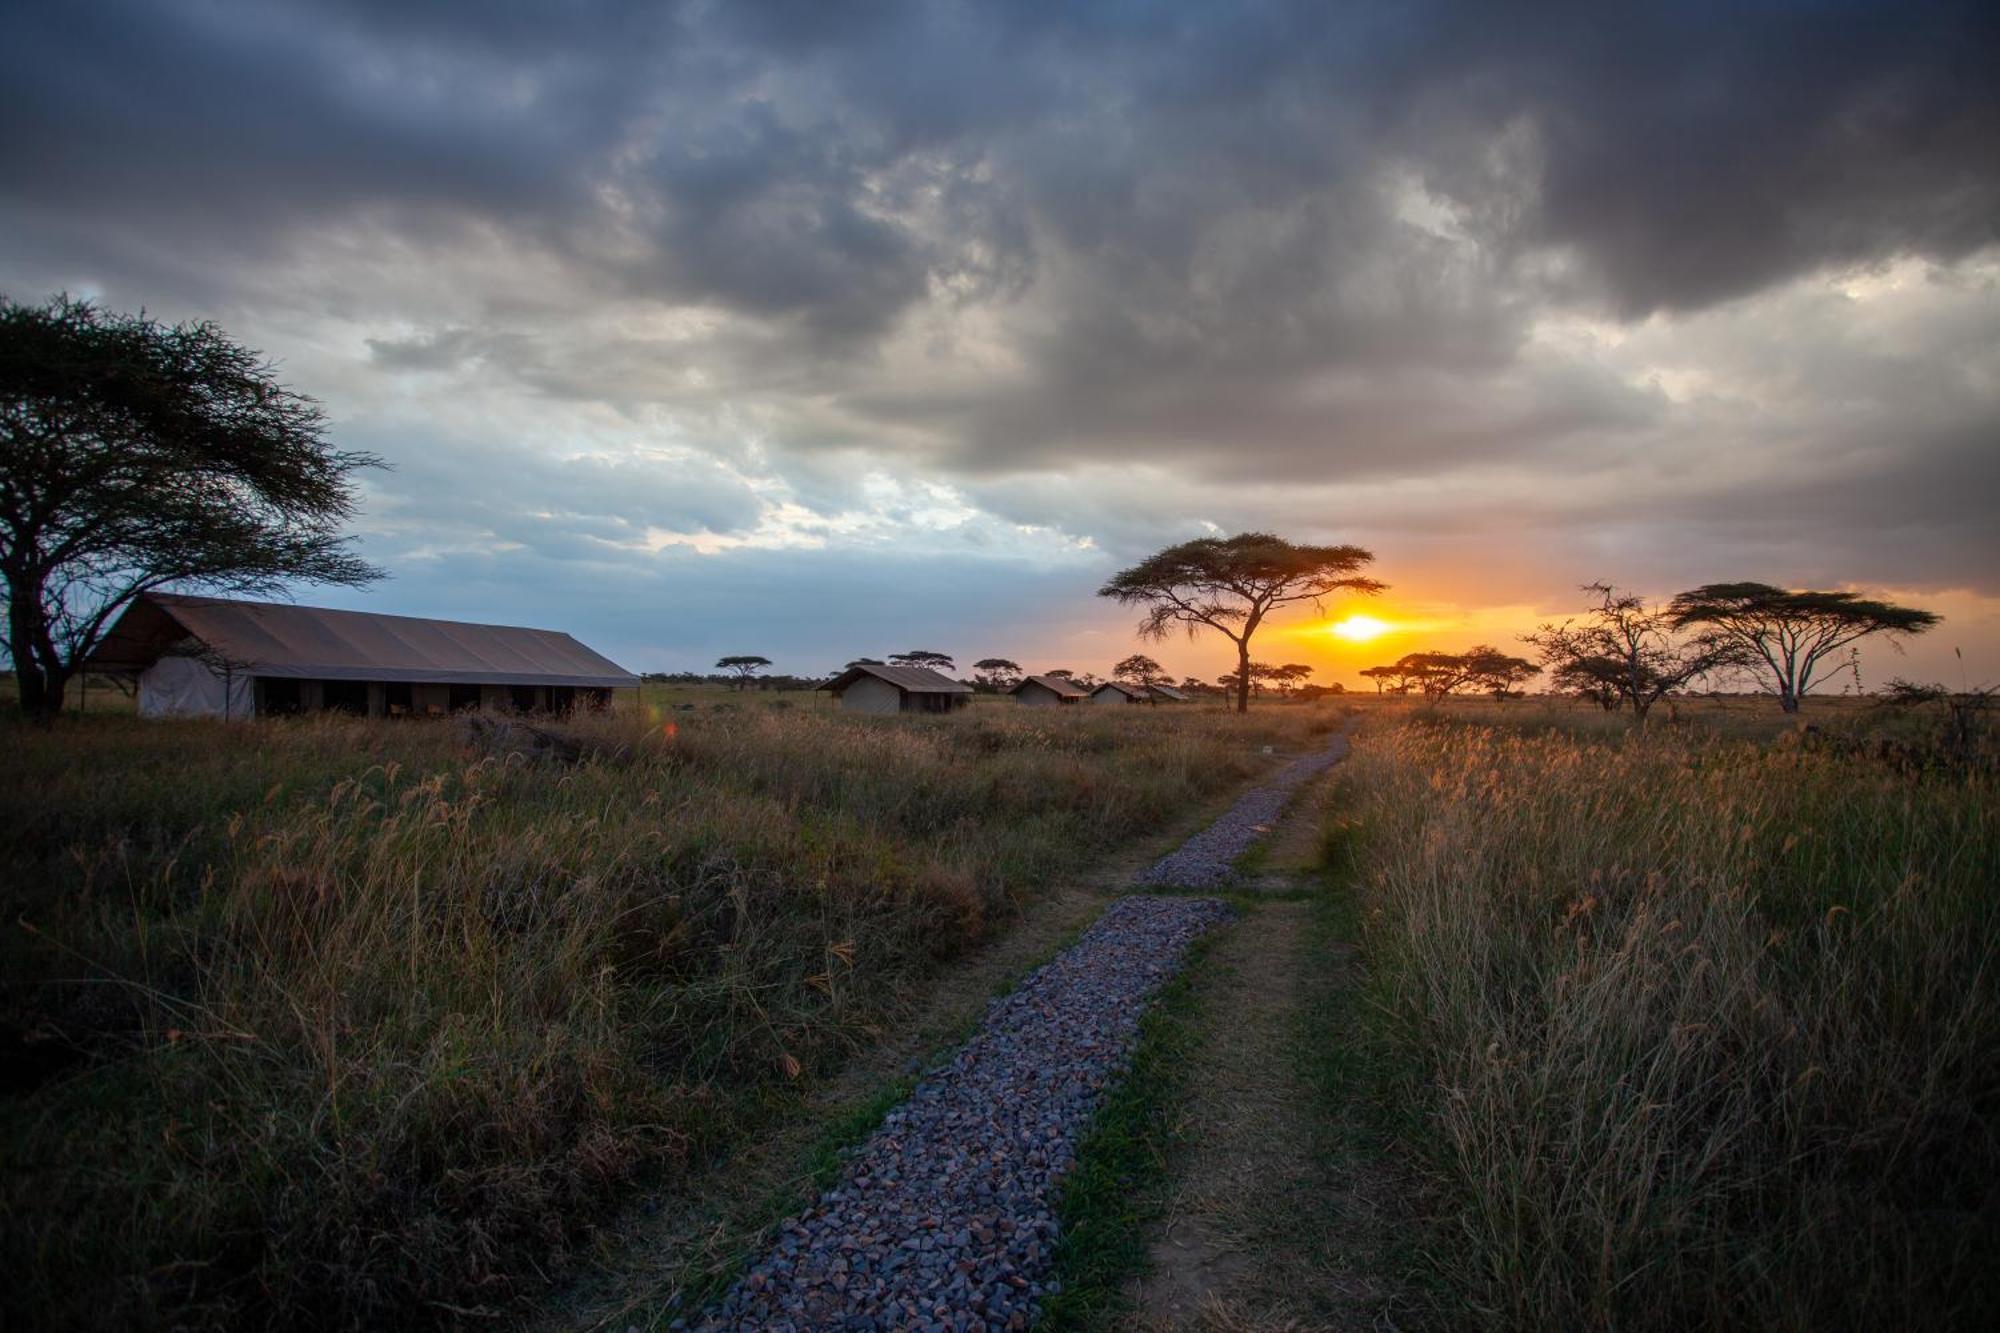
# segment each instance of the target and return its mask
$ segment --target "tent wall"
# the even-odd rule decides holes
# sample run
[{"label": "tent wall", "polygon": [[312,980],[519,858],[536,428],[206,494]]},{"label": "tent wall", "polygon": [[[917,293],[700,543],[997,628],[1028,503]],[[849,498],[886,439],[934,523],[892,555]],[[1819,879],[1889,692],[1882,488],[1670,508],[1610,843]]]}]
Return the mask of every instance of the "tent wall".
[{"label": "tent wall", "polygon": [[883,715],[894,714],[902,710],[904,692],[885,681],[869,676],[864,676],[853,681],[841,691],[839,696],[842,707],[852,711]]},{"label": "tent wall", "polygon": [[138,714],[144,717],[205,717],[246,719],[255,715],[254,678],[247,672],[225,673],[200,660],[181,656],[164,656],[140,674],[138,689]]}]

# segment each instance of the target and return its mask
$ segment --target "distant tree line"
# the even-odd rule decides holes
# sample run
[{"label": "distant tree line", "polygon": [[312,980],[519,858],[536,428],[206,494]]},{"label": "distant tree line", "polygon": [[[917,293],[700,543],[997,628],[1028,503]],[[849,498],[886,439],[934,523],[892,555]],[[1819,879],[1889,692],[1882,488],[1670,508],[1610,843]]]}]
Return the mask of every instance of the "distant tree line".
[{"label": "distant tree line", "polygon": [[1679,594],[1661,606],[1602,582],[1582,586],[1590,600],[1581,615],[1520,637],[1539,654],[1539,665],[1482,644],[1462,653],[1420,652],[1360,672],[1381,691],[1441,698],[1466,690],[1513,698],[1528,679],[1546,672],[1551,691],[1594,702],[1608,711],[1630,710],[1642,721],[1656,702],[1706,683],[1712,687],[1740,679],[1777,698],[1783,711],[1796,712],[1805,693],[1836,671],[1859,668],[1854,654],[1861,639],[1879,634],[1894,642],[1938,624],[1935,613],[1843,592],[1788,590],[1762,583],[1712,583]]}]

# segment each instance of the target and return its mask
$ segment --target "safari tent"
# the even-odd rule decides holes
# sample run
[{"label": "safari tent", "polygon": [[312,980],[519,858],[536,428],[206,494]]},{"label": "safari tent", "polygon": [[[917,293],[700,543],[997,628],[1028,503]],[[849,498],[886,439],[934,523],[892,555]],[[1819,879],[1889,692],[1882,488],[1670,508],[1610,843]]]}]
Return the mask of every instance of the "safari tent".
[{"label": "safari tent", "polygon": [[1154,702],[1167,702],[1172,703],[1188,701],[1189,696],[1182,690],[1173,686],[1162,684],[1153,684],[1148,689],[1149,694]]},{"label": "safari tent", "polygon": [[373,716],[446,713],[472,707],[553,713],[607,704],[615,688],[638,686],[638,678],[563,632],[204,597],[147,593],[134,600],[87,660],[89,671],[136,676],[141,716],[202,716],[235,718],[329,710]]},{"label": "safari tent", "polygon": [[1091,702],[1097,704],[1132,704],[1149,702],[1147,687],[1118,681],[1107,681],[1097,687],[1089,696]]},{"label": "safari tent", "polygon": [[1076,704],[1088,697],[1089,690],[1064,677],[1051,675],[1032,675],[1024,678],[1009,692],[1019,704],[1030,706],[1048,706]]},{"label": "safari tent", "polygon": [[968,705],[974,692],[971,686],[950,678],[930,668],[863,663],[852,666],[818,688],[830,692],[842,708],[852,711],[883,715],[904,712],[949,712]]}]

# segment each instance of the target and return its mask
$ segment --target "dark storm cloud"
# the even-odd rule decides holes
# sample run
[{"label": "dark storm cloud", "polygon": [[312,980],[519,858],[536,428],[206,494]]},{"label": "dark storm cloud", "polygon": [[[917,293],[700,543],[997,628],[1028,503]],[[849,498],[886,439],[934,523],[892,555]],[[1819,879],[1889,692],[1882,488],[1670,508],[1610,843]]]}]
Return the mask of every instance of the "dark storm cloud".
[{"label": "dark storm cloud", "polygon": [[[1321,337],[1389,349],[1493,316],[1476,292],[1448,300],[1420,285],[1435,263],[1419,252],[1398,268],[1413,326],[1373,339],[1324,305],[1329,278],[1406,239],[1385,221],[1370,173],[1392,160],[1410,166],[1503,256],[1551,242],[1574,246],[1618,309],[1688,308],[1744,293],[1815,265],[1911,251],[1954,257],[1994,238],[2000,203],[1992,146],[2000,132],[1991,82],[2000,18],[1979,4],[1376,5],[1310,2],[1260,5],[490,5],[108,3],[16,8],[0,58],[8,102],[0,136],[16,210],[51,226],[64,210],[127,209],[133,229],[162,228],[214,246],[261,249],[306,224],[374,212],[496,224],[670,295],[801,316],[847,335],[874,335],[972,247],[1024,253],[1038,228],[1073,252],[1131,308],[1075,310],[1066,348],[1128,349],[1144,367],[1179,364],[1192,344],[1283,360]],[[1233,270],[1206,290],[1201,254],[1228,218],[1265,220]],[[961,207],[950,235],[919,237],[902,215],[901,189],[941,190]],[[630,229],[641,252],[610,257],[593,244],[604,229]],[[1151,315],[1165,303],[1192,303],[1186,325],[1163,328]],[[1469,355],[1499,333],[1477,330],[1442,355]],[[1510,150],[1495,131],[1516,123],[1529,139]]]},{"label": "dark storm cloud", "polygon": [[[1587,552],[1612,532],[1663,561],[1690,547],[1854,577],[1853,562],[1978,582],[2000,481],[1980,462],[1999,432],[1992,293],[1940,293],[1888,341],[1857,336],[1858,304],[1761,309],[1804,279],[1904,260],[1973,261],[2000,236],[2000,7],[1969,3],[1184,3],[494,3],[108,1],[11,8],[0,27],[0,281],[16,296],[82,284],[117,304],[243,319],[313,346],[355,415],[388,398],[505,424],[510,402],[595,409],[687,445],[618,463],[537,461],[537,444],[438,427],[427,456],[379,484],[402,524],[536,552],[534,570],[632,548],[650,528],[743,536],[783,493],[823,515],[858,505],[867,468],[958,483],[994,516],[1124,549],[1202,520],[1356,527],[1390,542],[1446,532],[1480,502]],[[1675,389],[1613,344],[1628,334],[1694,388]],[[1550,341],[1565,320],[1611,329],[1600,347]],[[734,466],[744,452],[768,454],[759,493]],[[1366,489],[1369,506],[1328,507],[1339,484]],[[1090,494],[1055,479],[1097,466]]]}]

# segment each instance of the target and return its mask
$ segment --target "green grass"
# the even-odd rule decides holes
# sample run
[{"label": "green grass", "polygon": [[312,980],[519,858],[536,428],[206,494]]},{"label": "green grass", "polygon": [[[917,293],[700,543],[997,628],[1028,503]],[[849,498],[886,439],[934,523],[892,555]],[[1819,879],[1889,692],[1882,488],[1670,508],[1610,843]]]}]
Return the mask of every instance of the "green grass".
[{"label": "green grass", "polygon": [[2000,1308],[2000,910],[2000,799],[1988,774],[1910,771],[1863,757],[1685,729],[1577,736],[1521,713],[1521,726],[1492,727],[1425,718],[1367,732],[1343,778],[1353,820],[1329,835],[1360,860],[1357,900],[1377,1036],[1406,1128],[1400,1134],[1427,1186],[1430,1281],[1484,1327],[1989,1328]]},{"label": "green grass", "polygon": [[1124,1078],[1108,1091],[1078,1149],[1076,1163],[1064,1182],[1057,1212],[1061,1230],[1051,1274],[1062,1290],[1044,1300],[1040,1329],[1109,1329],[1129,1308],[1126,1284],[1147,1270],[1147,1231],[1161,1214],[1175,1148],[1174,1112],[1184,1093],[1185,1068],[1200,1038],[1199,976],[1212,947],[1213,935],[1194,942],[1181,971],[1162,988],[1142,1020],[1132,1062]]},{"label": "green grass", "polygon": [[473,752],[455,724],[319,718],[224,724],[93,716],[6,732],[11,764],[0,786],[0,1026],[17,1089],[0,1102],[0,1253],[9,1273],[0,1314],[21,1326],[283,1323],[308,1326],[453,1322],[465,1309],[504,1314],[540,1288],[633,1192],[730,1152],[899,1017],[935,970],[1012,917],[1020,898],[1140,839],[1268,767],[1262,745],[1289,746],[1322,720],[1315,709],[1270,709],[1241,720],[1216,710],[983,710],[956,718],[868,719],[801,709],[742,709],[578,721],[585,759],[565,766]]}]

